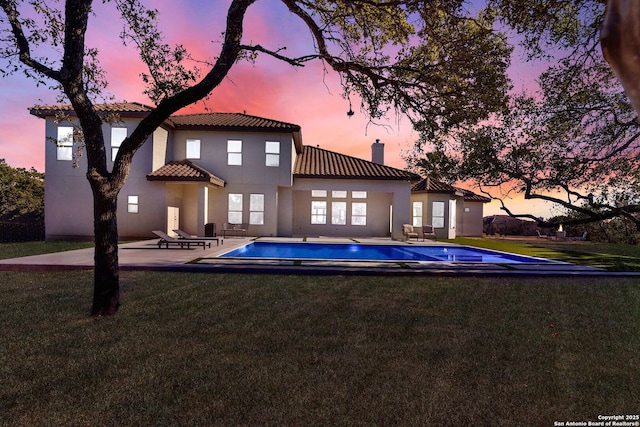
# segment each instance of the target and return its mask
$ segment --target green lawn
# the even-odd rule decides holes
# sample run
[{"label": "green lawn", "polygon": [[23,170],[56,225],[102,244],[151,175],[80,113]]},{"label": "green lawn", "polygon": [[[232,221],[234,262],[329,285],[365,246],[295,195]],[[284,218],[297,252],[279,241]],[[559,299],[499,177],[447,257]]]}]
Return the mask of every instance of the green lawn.
[{"label": "green lawn", "polygon": [[598,414],[638,414],[640,398],[640,279],[572,277],[555,278],[341,277],[126,272],[121,274],[123,306],[114,318],[89,318],[92,272],[0,273],[0,384],[0,424],[13,426],[58,425],[532,425],[551,426],[555,420],[595,420]]},{"label": "green lawn", "polygon": [[531,240],[526,240],[474,238],[457,238],[448,242],[461,244],[544,258],[601,268],[609,271],[630,272],[640,272],[640,246],[574,241],[559,242],[545,239]]}]

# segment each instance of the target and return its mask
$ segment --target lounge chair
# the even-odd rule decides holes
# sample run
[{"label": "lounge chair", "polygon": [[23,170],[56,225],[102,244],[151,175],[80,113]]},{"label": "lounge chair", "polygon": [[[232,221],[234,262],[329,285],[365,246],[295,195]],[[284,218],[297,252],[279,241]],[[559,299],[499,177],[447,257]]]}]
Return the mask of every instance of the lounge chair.
[{"label": "lounge chair", "polygon": [[412,237],[416,239],[417,242],[419,235],[416,231],[415,231],[413,226],[409,224],[403,224],[403,234],[406,238],[406,240],[410,240]]},{"label": "lounge chair", "polygon": [[218,246],[224,243],[224,242],[223,238],[219,237],[207,237],[193,236],[186,232],[182,230],[178,229],[175,229],[172,231],[179,235],[179,239],[197,240],[208,241],[216,241],[217,245]]},{"label": "lounge chair", "polygon": [[586,241],[588,238],[588,232],[586,231],[581,235],[583,236],[576,237],[574,240],[582,241]]},{"label": "lounge chair", "polygon": [[247,233],[248,224],[246,223],[239,224],[223,223],[222,234],[224,238],[228,235],[236,235],[244,237]]},{"label": "lounge chair", "polygon": [[174,238],[162,231],[152,231],[152,233],[159,237],[158,246],[160,249],[164,245],[168,249],[170,245],[178,245],[182,248],[186,247],[189,249],[191,245],[202,246],[204,250],[207,246],[210,247],[211,243],[203,240],[187,239],[182,239]]},{"label": "lounge chair", "polygon": [[432,225],[424,225],[426,226],[422,226],[422,239],[424,242],[426,237],[433,238],[434,242],[436,239],[436,234]]},{"label": "lounge chair", "polygon": [[536,230],[537,233],[537,237],[540,238],[546,238],[549,237],[545,234],[541,234],[539,230]]}]

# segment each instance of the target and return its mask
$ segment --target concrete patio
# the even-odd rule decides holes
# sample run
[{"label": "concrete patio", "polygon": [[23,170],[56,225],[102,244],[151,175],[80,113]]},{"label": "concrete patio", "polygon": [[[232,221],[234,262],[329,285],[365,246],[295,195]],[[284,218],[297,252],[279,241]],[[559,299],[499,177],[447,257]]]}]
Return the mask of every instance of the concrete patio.
[{"label": "concrete patio", "polygon": [[[413,275],[418,274],[484,275],[598,275],[615,274],[597,268],[567,264],[494,264],[416,261],[397,262],[391,261],[290,260],[269,260],[218,258],[219,255],[251,242],[255,238],[245,237],[227,238],[217,247],[214,241],[211,246],[203,249],[199,247],[186,249],[174,246],[167,249],[158,247],[158,239],[126,243],[119,246],[119,262],[121,270],[152,270],[206,272],[235,272],[305,274]],[[10,259],[0,260],[0,271],[85,270],[92,269],[94,264],[93,248]],[[425,241],[400,242],[385,238],[358,238],[358,242],[365,244],[447,245],[448,243]],[[308,242],[333,243],[355,243],[351,238],[318,237],[303,239]],[[304,241],[300,238],[260,238],[259,241]]]}]

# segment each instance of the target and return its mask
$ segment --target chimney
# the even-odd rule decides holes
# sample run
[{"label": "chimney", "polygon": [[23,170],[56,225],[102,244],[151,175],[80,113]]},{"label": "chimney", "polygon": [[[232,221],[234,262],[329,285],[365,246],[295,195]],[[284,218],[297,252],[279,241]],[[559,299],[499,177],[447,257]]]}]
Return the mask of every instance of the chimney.
[{"label": "chimney", "polygon": [[372,162],[384,165],[384,143],[381,143],[379,139],[376,139],[375,144],[374,142],[371,146],[372,154]]}]

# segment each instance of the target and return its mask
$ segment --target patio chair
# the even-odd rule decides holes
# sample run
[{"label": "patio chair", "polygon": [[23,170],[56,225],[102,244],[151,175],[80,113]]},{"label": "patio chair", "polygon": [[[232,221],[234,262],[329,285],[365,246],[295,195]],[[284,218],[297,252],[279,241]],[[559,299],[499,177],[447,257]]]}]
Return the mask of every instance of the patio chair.
[{"label": "patio chair", "polygon": [[212,241],[216,241],[217,246],[224,243],[224,240],[220,237],[214,236],[216,237],[209,237],[207,236],[203,237],[197,236],[193,236],[186,232],[180,229],[175,229],[172,231],[179,235],[179,239],[189,239],[193,240]]},{"label": "patio chair", "polygon": [[222,233],[223,237],[226,237],[228,235],[236,235],[240,236],[245,237],[247,233],[248,223],[237,224],[225,223],[223,224]]},{"label": "patio chair", "polygon": [[160,248],[164,245],[168,249],[170,245],[179,245],[182,249],[186,246],[188,250],[191,245],[202,246],[204,250],[207,246],[210,247],[211,243],[204,240],[189,239],[179,238],[174,238],[162,231],[153,231],[151,232],[161,239],[158,242],[158,248]]},{"label": "patio chair", "polygon": [[422,226],[422,239],[424,242],[426,237],[433,238],[434,241],[436,241],[436,234],[432,225],[424,225],[426,226]]},{"label": "patio chair", "polygon": [[403,234],[406,238],[406,240],[410,240],[412,237],[416,239],[417,242],[419,235],[416,231],[415,231],[413,226],[409,224],[403,224]]},{"label": "patio chair", "polygon": [[545,234],[541,234],[539,230],[536,230],[537,233],[537,237],[540,238],[546,238],[549,237]]}]

